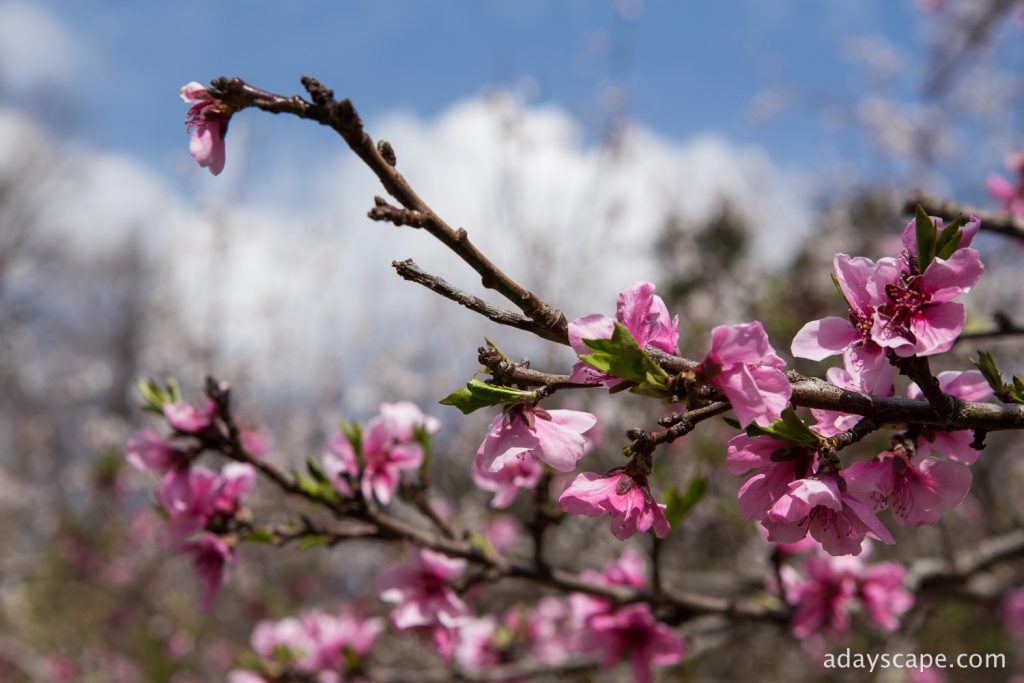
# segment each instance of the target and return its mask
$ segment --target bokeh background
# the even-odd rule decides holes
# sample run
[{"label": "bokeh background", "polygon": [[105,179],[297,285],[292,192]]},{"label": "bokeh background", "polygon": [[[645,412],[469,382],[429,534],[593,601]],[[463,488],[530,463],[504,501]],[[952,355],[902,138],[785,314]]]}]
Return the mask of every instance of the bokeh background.
[{"label": "bokeh background", "polygon": [[[245,648],[252,623],[313,605],[362,599],[387,549],[368,546],[355,553],[248,551],[214,609],[204,613],[185,558],[174,558],[155,541],[149,480],[122,467],[124,439],[143,422],[132,387],[137,377],[176,375],[194,400],[207,372],[232,383],[247,423],[271,437],[271,459],[289,466],[317,452],[340,416],[365,420],[381,401],[412,399],[445,423],[434,475],[454,514],[488,524],[487,496],[469,486],[469,464],[488,416],[465,418],[435,402],[471,376],[484,335],[536,367],[565,372],[572,354],[488,323],[393,275],[391,260],[413,257],[423,268],[479,293],[477,279],[426,234],[367,221],[377,182],[330,132],[310,123],[244,111],[231,122],[226,171],[214,179],[188,156],[181,85],[234,74],[280,94],[300,93],[299,74],[314,75],[354,102],[372,135],[392,141],[402,173],[450,224],[462,226],[502,267],[572,316],[612,309],[617,292],[639,279],[653,280],[682,321],[682,350],[700,357],[711,325],[762,319],[781,353],[802,323],[840,309],[827,273],[836,250],[876,257],[890,252],[903,227],[902,200],[915,187],[993,209],[984,180],[1024,145],[1024,8],[1006,0],[673,2],[644,0],[540,2],[169,2],[0,1],[0,561],[0,681],[217,681]],[[735,513],[736,479],[719,473],[727,429],[710,426],[676,446],[659,477],[682,486],[699,471],[710,491],[666,547],[678,584],[725,594],[765,580],[765,544]],[[925,557],[1019,525],[1019,441],[995,436],[975,472],[975,492],[941,529],[901,530],[899,558]],[[693,656],[665,680],[817,680],[822,677],[799,644],[772,629],[694,634]],[[1019,579],[1008,569],[988,601],[973,597],[930,607],[915,620],[913,633],[857,636],[872,647],[891,647],[896,636],[932,651],[1014,651],[997,620],[999,592]],[[976,242],[988,266],[983,283],[970,295],[969,329],[988,329],[999,312],[1021,321],[1020,249],[985,235]],[[573,523],[562,528],[564,557],[578,569],[599,566],[621,549],[600,523]],[[650,404],[628,400],[587,403],[606,423],[606,449],[594,461],[615,463],[623,426],[654,422]],[[1004,367],[1021,367],[1013,343],[988,344]],[[975,346],[963,344],[939,368],[966,369]]]}]

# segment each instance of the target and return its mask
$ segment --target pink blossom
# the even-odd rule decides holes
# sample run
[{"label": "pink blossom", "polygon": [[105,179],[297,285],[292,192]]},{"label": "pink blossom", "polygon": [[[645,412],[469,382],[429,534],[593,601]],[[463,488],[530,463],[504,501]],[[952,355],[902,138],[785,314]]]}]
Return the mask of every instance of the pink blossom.
[{"label": "pink blossom", "polygon": [[179,547],[179,551],[192,557],[193,564],[196,574],[205,585],[205,589],[202,601],[204,608],[208,609],[212,604],[224,581],[224,570],[226,565],[233,564],[236,560],[235,551],[220,536],[210,533],[203,533],[198,539],[182,543]]},{"label": "pink blossom", "polygon": [[653,679],[652,665],[665,666],[675,664],[682,660],[685,650],[683,642],[669,627],[655,620],[647,604],[634,604],[609,613],[596,615],[588,621],[588,648],[600,651],[602,658],[602,668],[607,670],[626,657],[630,658],[634,680],[638,683],[650,683]]},{"label": "pink blossom", "polygon": [[[588,583],[600,586],[622,586],[639,589],[643,588],[646,582],[645,564],[634,550],[627,548],[617,560],[610,564],[600,573],[588,569],[581,573],[581,578]],[[610,612],[616,606],[611,601],[588,593],[575,593],[570,595],[570,604],[575,622],[580,625],[585,624],[593,615]]]},{"label": "pink blossom", "polygon": [[380,618],[364,619],[350,609],[335,615],[313,610],[296,617],[290,617],[275,622],[265,621],[258,624],[252,633],[251,642],[254,652],[267,662],[276,662],[290,666],[298,673],[318,676],[317,681],[333,680],[338,681],[351,680],[343,676],[355,663],[351,659],[364,657],[373,646],[384,625]]},{"label": "pink blossom", "polygon": [[[975,438],[970,430],[942,431],[935,431],[923,428],[917,441],[917,456],[923,456],[935,451],[964,464],[973,464],[979,456],[979,451],[971,446]],[[990,386],[978,370],[962,372],[950,371],[940,373],[937,377],[942,391],[961,400],[983,402],[991,398],[993,392]],[[908,397],[914,399],[922,399],[922,393],[916,384],[911,384],[908,389]]]},{"label": "pink blossom", "polygon": [[875,510],[889,508],[898,524],[917,526],[936,523],[941,514],[959,505],[969,492],[972,477],[969,469],[960,462],[943,461],[930,457],[915,457],[912,462],[905,454],[885,451],[871,461],[855,463],[843,470],[843,475],[851,492],[872,504]]},{"label": "pink blossom", "polygon": [[639,532],[645,532],[653,526],[655,534],[660,538],[666,537],[671,529],[663,511],[663,506],[654,500],[645,477],[627,474],[624,468],[617,468],[603,476],[589,472],[582,473],[575,477],[559,497],[559,507],[563,512],[593,516],[611,515],[611,530],[618,539],[624,540]]},{"label": "pink blossom", "polygon": [[851,257],[840,252],[834,256],[834,273],[840,289],[849,307],[848,318],[830,317],[808,323],[794,337],[791,349],[794,356],[818,361],[849,350],[867,371],[877,370],[887,363],[883,350],[871,337],[871,331],[877,307],[886,302],[885,287],[896,279],[901,269],[900,262],[894,258],[883,258],[876,262],[863,257]]},{"label": "pink blossom", "polygon": [[257,458],[263,458],[269,450],[271,441],[269,434],[263,430],[253,428],[242,430],[240,438],[243,449],[251,455]]},{"label": "pink blossom", "polygon": [[[673,354],[678,353],[678,317],[670,318],[667,308],[662,298],[654,294],[655,286],[648,282],[638,282],[619,294],[615,320],[600,314],[593,314],[581,317],[569,323],[569,338],[573,349],[579,356],[591,354],[592,350],[584,343],[583,339],[606,339],[611,338],[616,320],[624,325],[642,348],[650,345]],[[582,361],[578,361],[573,366],[572,381],[587,383],[600,383],[610,388],[621,381],[597,370]]]},{"label": "pink blossom", "polygon": [[547,595],[538,602],[529,620],[527,627],[531,653],[538,661],[548,664],[557,664],[563,662],[580,649],[580,632],[578,624],[573,623],[570,607],[567,601]]},{"label": "pink blossom", "polygon": [[540,480],[544,470],[543,465],[531,455],[526,455],[507,462],[498,472],[492,472],[485,468],[484,464],[486,457],[485,450],[482,444],[475,458],[472,472],[473,480],[479,488],[496,493],[491,502],[491,507],[502,509],[507,508],[516,498],[520,490],[535,488]]},{"label": "pink blossom", "polygon": [[752,469],[756,471],[744,481],[739,490],[738,496],[741,518],[762,520],[774,503],[786,493],[791,482],[806,475],[814,463],[814,453],[808,449],[767,437],[752,437],[741,433],[727,443],[726,467],[734,474],[742,474]]},{"label": "pink blossom", "polygon": [[863,604],[867,616],[881,628],[889,633],[893,631],[899,626],[899,618],[914,606],[914,595],[905,588],[905,568],[896,562],[885,562],[866,567],[861,576],[858,595]]},{"label": "pink blossom", "polygon": [[981,276],[984,268],[977,251],[970,248],[960,248],[947,259],[935,258],[919,276],[902,271],[885,286],[886,300],[879,305],[870,331],[872,340],[880,346],[893,349],[900,356],[928,356],[948,351],[963,329],[965,318],[964,305],[951,301],[962,294],[969,292]]},{"label": "pink blossom", "polygon": [[202,168],[208,168],[213,175],[217,175],[223,170],[225,162],[225,145],[224,140],[232,112],[230,108],[211,96],[206,88],[196,82],[190,82],[181,88],[180,93],[182,100],[192,105],[188,111],[185,122],[187,131],[191,134],[190,143],[190,152]]},{"label": "pink blossom", "polygon": [[715,327],[712,331],[710,352],[696,370],[698,375],[725,393],[742,426],[754,422],[766,426],[779,417],[788,404],[791,394],[791,385],[781,369],[785,364],[772,347],[762,324],[758,321],[747,324]]},{"label": "pink blossom", "polygon": [[216,414],[216,406],[212,401],[208,401],[205,408],[201,410],[189,404],[181,402],[163,404],[163,414],[173,428],[184,434],[199,434],[211,428]]},{"label": "pink blossom", "polygon": [[891,545],[894,541],[890,533],[881,523],[867,505],[850,493],[840,490],[834,478],[827,476],[823,478],[802,479],[791,482],[786,493],[776,501],[762,522],[769,533],[768,540],[772,542],[793,543],[803,538],[808,533],[823,546],[824,550],[832,555],[860,554],[862,541],[867,536]]},{"label": "pink blossom", "polygon": [[387,423],[379,416],[368,423],[363,433],[362,446],[363,468],[361,485],[363,496],[368,499],[375,496],[382,504],[388,504],[398,487],[402,471],[417,470],[423,462],[423,450],[420,444],[413,442],[403,442],[396,439],[389,430]]},{"label": "pink blossom", "polygon": [[524,459],[532,457],[562,472],[570,472],[588,450],[588,441],[585,434],[598,423],[596,417],[590,413],[568,410],[546,410],[535,405],[520,404],[494,419],[490,425],[488,434],[477,451],[476,468],[496,474],[509,465],[515,465]]},{"label": "pink blossom", "polygon": [[391,624],[398,630],[438,626],[449,628],[455,627],[457,619],[467,613],[467,607],[451,588],[451,580],[463,572],[466,565],[465,560],[450,558],[440,553],[422,548],[410,548],[411,557],[409,563],[393,566],[383,571],[378,578],[377,585],[383,601],[398,605],[391,613]]},{"label": "pink blossom", "polygon": [[498,642],[499,634],[498,625],[493,617],[466,617],[459,620],[456,630],[455,642],[452,654],[456,662],[462,667],[469,670],[480,670],[500,663],[502,658],[501,647]]}]

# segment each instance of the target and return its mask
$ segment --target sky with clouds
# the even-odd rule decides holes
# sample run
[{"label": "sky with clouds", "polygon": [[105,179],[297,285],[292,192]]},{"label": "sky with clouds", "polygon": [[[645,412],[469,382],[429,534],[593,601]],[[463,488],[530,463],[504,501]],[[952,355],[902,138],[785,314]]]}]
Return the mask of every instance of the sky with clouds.
[{"label": "sky with clouds", "polygon": [[[53,230],[88,255],[141,232],[153,249],[171,249],[176,254],[175,298],[187,312],[209,300],[212,255],[228,250],[216,276],[223,320],[214,331],[228,351],[282,361],[276,347],[265,343],[265,324],[318,333],[294,335],[292,378],[312,376],[321,360],[363,366],[362,357],[343,357],[326,340],[343,330],[362,344],[402,345],[415,337],[413,319],[442,315],[479,338],[479,322],[399,283],[389,268],[391,259],[414,257],[424,266],[472,289],[473,277],[423,236],[369,224],[364,215],[378,189],[374,180],[328,132],[304,122],[246,112],[232,120],[225,173],[214,179],[189,158],[178,90],[185,82],[232,74],[281,93],[299,92],[298,75],[313,74],[356,103],[373,134],[393,141],[401,169],[439,212],[503,258],[529,284],[540,287],[574,315],[605,308],[622,286],[650,274],[654,256],[647,247],[667,212],[700,219],[723,197],[756,209],[758,249],[768,261],[783,262],[787,241],[807,234],[816,200],[835,183],[890,172],[889,162],[851,124],[869,115],[882,127],[897,119],[882,99],[865,110],[859,92],[881,77],[889,88],[911,87],[928,50],[914,2],[756,0],[734,3],[621,0],[399,2],[258,1],[142,3],[125,0],[0,0],[0,140],[8,150],[36,138],[59,162],[41,230]],[[629,123],[615,147],[600,145],[622,120]]]}]

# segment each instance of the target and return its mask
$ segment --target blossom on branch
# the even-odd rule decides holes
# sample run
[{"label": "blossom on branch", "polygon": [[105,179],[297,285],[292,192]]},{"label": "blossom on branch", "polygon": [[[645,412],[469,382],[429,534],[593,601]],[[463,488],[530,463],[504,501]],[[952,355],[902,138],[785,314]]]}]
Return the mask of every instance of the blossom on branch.
[{"label": "blossom on branch", "polygon": [[745,426],[753,422],[766,426],[779,417],[788,404],[791,396],[791,385],[781,369],[785,364],[772,347],[761,322],[728,326],[717,326],[712,330],[710,351],[704,360],[695,370],[697,376],[721,390],[729,401],[740,423]]},{"label": "blossom on branch", "polygon": [[[667,308],[661,297],[654,294],[655,287],[651,282],[641,282],[636,283],[619,294],[615,320],[599,313],[578,318],[569,323],[568,334],[573,350],[580,356],[592,353],[592,349],[585,344],[584,339],[611,339],[616,321],[624,325],[633,336],[641,348],[650,345],[672,354],[678,353],[679,317],[670,318]],[[620,383],[619,379],[599,371],[582,361],[577,361],[573,367],[571,381],[591,384],[600,383],[609,389]]]},{"label": "blossom on branch", "polygon": [[467,561],[448,557],[444,554],[427,549],[410,547],[410,561],[387,569],[378,576],[377,585],[381,600],[397,605],[390,615],[391,624],[398,630],[436,627],[453,628],[458,618],[467,614],[466,604],[452,591],[451,580],[463,573]]},{"label": "blossom on branch", "polygon": [[187,130],[190,134],[190,152],[201,167],[208,168],[213,175],[218,175],[223,170],[225,163],[225,138],[231,116],[233,112],[228,106],[211,96],[206,88],[197,82],[191,82],[180,88],[180,94],[183,101],[192,105],[188,111],[185,122]]},{"label": "blossom on branch", "polygon": [[559,507],[563,512],[593,516],[611,515],[611,532],[622,541],[636,534],[644,532],[653,527],[656,537],[665,538],[671,530],[664,513],[664,506],[653,499],[646,477],[627,473],[625,468],[616,468],[603,476],[590,472],[584,472],[574,478],[559,497]]},{"label": "blossom on branch", "polygon": [[[922,427],[916,442],[918,456],[923,456],[934,451],[966,465],[974,464],[979,455],[979,450],[973,447],[974,435],[971,430],[938,431]],[[980,372],[975,369],[966,372],[949,371],[938,373],[937,378],[941,391],[963,401],[985,402],[993,396],[993,390]],[[912,383],[908,388],[908,397],[914,399],[922,399],[922,393],[919,387]]]},{"label": "blossom on branch", "polygon": [[489,427],[487,436],[478,449],[475,464],[477,469],[494,474],[508,467],[521,469],[520,464],[523,459],[533,458],[562,472],[574,471],[577,461],[587,453],[590,443],[585,434],[597,425],[597,418],[590,413],[570,410],[546,410],[535,404],[518,404],[494,419]]}]

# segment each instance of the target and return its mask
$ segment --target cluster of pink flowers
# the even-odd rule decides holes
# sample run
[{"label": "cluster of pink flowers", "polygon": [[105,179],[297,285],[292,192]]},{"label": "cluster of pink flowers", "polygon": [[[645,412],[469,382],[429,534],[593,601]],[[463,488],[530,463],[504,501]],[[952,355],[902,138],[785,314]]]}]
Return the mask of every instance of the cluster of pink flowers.
[{"label": "cluster of pink flowers", "polygon": [[1007,156],[1006,161],[1006,166],[1013,176],[1011,181],[1001,175],[993,173],[987,178],[987,186],[990,193],[997,201],[1003,210],[1019,217],[1024,217],[1024,152],[1019,152]]},{"label": "cluster of pink flowers", "polygon": [[399,485],[402,471],[416,470],[423,464],[424,454],[423,439],[441,429],[438,419],[423,414],[414,403],[404,402],[381,404],[379,414],[370,420],[361,432],[357,443],[353,444],[343,432],[337,432],[327,440],[323,457],[324,468],[340,494],[348,498],[353,497],[356,484],[366,500],[374,498],[382,504],[390,503]]},{"label": "cluster of pink flowers", "polygon": [[[192,558],[197,575],[205,585],[203,604],[209,607],[223,583],[225,567],[236,562],[235,542],[230,535],[222,533],[228,522],[242,513],[242,498],[255,486],[255,472],[251,465],[240,463],[228,463],[218,472],[193,464],[194,450],[180,448],[148,429],[142,429],[131,436],[126,447],[127,461],[137,468],[161,476],[161,483],[156,493],[156,499],[166,515],[162,533],[163,542]],[[181,402],[164,404],[163,413],[178,439],[204,435],[216,428],[216,408],[209,402],[203,410]]]},{"label": "cluster of pink flowers", "polygon": [[267,683],[301,675],[302,680],[315,680],[319,683],[358,683],[369,680],[363,676],[363,660],[372,648],[384,625],[380,618],[364,618],[352,610],[343,610],[337,615],[315,610],[274,622],[266,621],[258,623],[251,636],[251,645],[254,654],[258,657],[261,671],[246,669],[237,669],[229,674],[227,683]]},{"label": "cluster of pink flowers", "polygon": [[899,618],[914,605],[914,596],[905,587],[905,570],[899,563],[887,562],[867,565],[862,557],[834,557],[819,553],[806,556],[802,574],[788,563],[780,568],[783,596],[794,609],[791,626],[794,637],[803,639],[814,636],[832,640],[841,640],[849,630],[852,614],[859,610],[873,623],[886,632],[894,631],[899,626]]},{"label": "cluster of pink flowers", "polygon": [[182,100],[191,105],[186,118],[186,128],[190,135],[190,152],[201,167],[208,168],[213,175],[217,175],[223,170],[225,163],[225,138],[232,113],[231,109],[211,95],[205,87],[196,82],[191,82],[179,89]]},{"label": "cluster of pink flowers", "polygon": [[[834,260],[835,278],[849,307],[848,318],[829,317],[806,324],[797,334],[792,343],[792,354],[797,357],[819,360],[845,352],[850,362],[868,374],[866,381],[875,382],[870,373],[884,372],[887,361],[884,350],[891,349],[898,356],[928,356],[948,351],[962,331],[965,321],[964,307],[952,300],[970,291],[984,270],[978,252],[968,247],[980,228],[980,220],[973,216],[962,228],[962,236],[957,247],[948,258],[934,258],[922,272],[917,272],[916,220],[907,225],[902,240],[904,249],[899,256],[883,258],[876,262],[866,258],[837,254]],[[932,218],[936,236],[943,232],[943,220]]]}]

